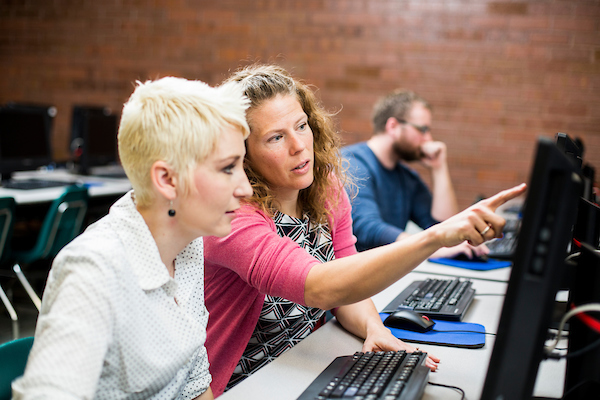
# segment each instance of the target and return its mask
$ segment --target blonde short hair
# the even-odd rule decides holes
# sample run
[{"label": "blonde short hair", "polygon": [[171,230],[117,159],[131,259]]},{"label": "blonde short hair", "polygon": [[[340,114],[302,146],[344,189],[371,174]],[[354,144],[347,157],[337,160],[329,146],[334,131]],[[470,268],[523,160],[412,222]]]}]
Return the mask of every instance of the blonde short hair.
[{"label": "blonde short hair", "polygon": [[203,162],[211,152],[215,149],[222,131],[229,127],[236,127],[246,139],[250,132],[244,115],[249,102],[237,85],[231,84],[214,88],[201,81],[194,81],[173,77],[166,77],[153,81],[139,82],[123,109],[118,135],[118,145],[120,160],[135,192],[137,204],[143,208],[153,202],[150,170],[154,162],[161,160],[169,164],[180,177],[181,187],[180,195],[186,195],[189,190],[192,169],[199,163]]}]

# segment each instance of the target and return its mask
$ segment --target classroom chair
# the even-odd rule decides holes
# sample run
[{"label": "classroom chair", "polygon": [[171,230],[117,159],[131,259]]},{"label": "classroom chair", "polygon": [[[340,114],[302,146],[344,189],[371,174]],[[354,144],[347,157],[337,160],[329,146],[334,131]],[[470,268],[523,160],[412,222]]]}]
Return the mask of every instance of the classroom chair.
[{"label": "classroom chair", "polygon": [[39,312],[41,305],[41,301],[22,271],[21,265],[27,265],[40,260],[50,260],[68,243],[81,233],[88,205],[89,194],[85,186],[73,185],[66,188],[64,193],[60,197],[53,201],[45,217],[35,244],[32,249],[25,251],[14,251],[14,258],[17,263],[13,265],[13,270]]},{"label": "classroom chair", "polygon": [[33,337],[27,337],[25,338],[17,339],[0,345],[0,400],[10,400],[12,396],[11,384],[13,380],[23,375],[27,361],[34,339]]},{"label": "classroom chair", "polygon": [[[0,277],[14,277],[14,273],[12,269],[11,254],[10,248],[14,222],[15,208],[16,208],[15,201],[12,197],[4,197],[0,199]],[[0,286],[0,298],[8,312],[13,324],[13,337],[15,340],[18,336],[18,318],[15,310],[1,285]]]}]

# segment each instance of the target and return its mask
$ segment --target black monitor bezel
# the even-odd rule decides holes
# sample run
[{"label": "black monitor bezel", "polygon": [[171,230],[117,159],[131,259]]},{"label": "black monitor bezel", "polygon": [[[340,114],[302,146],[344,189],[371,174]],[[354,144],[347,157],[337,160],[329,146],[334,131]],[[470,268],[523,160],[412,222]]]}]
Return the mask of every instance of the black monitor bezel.
[{"label": "black monitor bezel", "polygon": [[583,163],[583,149],[567,134],[563,132],[558,132],[555,136],[555,142],[558,149],[562,151],[566,156],[571,158],[580,169]]},{"label": "black monitor bezel", "polygon": [[[111,109],[107,107],[83,105],[74,105],[73,110],[71,133],[71,150],[73,153],[78,152],[77,156],[74,153],[74,160],[77,166],[78,172],[82,174],[89,174],[94,167],[111,165],[115,165],[119,163],[117,148],[117,136],[119,120],[119,116],[111,111]],[[90,148],[91,139],[90,120],[94,118],[105,118],[114,124],[114,140],[111,141],[111,151],[99,153]]]},{"label": "black monitor bezel", "polygon": [[539,138],[525,203],[521,228],[508,287],[501,315],[497,334],[482,393],[482,400],[511,399],[531,398],[540,362],[544,357],[544,345],[551,322],[556,294],[566,270],[565,261],[582,183],[578,166],[569,158],[548,138]]},{"label": "black monitor bezel", "polygon": [[[579,317],[575,316],[569,320],[569,330],[568,353],[580,352],[585,348],[589,349],[576,357],[567,358],[565,382],[565,396],[568,392],[568,398],[593,398],[597,395],[600,384],[600,347],[596,346],[588,347],[598,340],[598,333],[585,324]],[[569,309],[591,303],[600,303],[600,254],[597,247],[585,243],[581,243],[579,256],[574,263],[573,279],[569,295]],[[598,313],[593,313],[596,320]]]},{"label": "black monitor bezel", "polygon": [[0,151],[0,173],[2,176],[2,181],[6,181],[10,180],[14,172],[25,171],[31,171],[52,164],[53,160],[52,149],[52,135],[53,121],[56,114],[56,110],[54,106],[37,105],[27,105],[15,103],[9,103],[0,108],[0,113],[6,113],[22,115],[25,118],[39,117],[43,119],[44,130],[39,137],[33,138],[23,138],[23,144],[27,144],[31,140],[43,138],[46,142],[42,145],[45,149],[45,154],[28,157],[10,157],[2,156],[3,151]]}]

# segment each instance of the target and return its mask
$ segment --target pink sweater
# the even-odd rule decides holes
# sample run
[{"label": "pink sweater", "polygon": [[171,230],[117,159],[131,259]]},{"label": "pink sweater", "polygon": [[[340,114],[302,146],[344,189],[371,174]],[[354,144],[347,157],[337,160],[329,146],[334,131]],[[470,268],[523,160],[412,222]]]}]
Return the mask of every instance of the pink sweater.
[{"label": "pink sweater", "polygon": [[[242,355],[257,323],[264,301],[265,294],[282,297],[305,306],[304,287],[309,270],[319,262],[289,238],[278,236],[274,222],[266,214],[252,206],[246,206],[237,212],[237,218],[233,221],[231,234],[224,238],[204,237],[205,265],[205,302],[210,314],[208,323],[206,344],[213,380],[211,387],[215,396],[219,396],[223,391]],[[356,253],[355,238],[352,233],[352,224],[349,199],[344,191],[342,200],[334,212],[334,223],[330,224],[335,255],[338,259]]]}]

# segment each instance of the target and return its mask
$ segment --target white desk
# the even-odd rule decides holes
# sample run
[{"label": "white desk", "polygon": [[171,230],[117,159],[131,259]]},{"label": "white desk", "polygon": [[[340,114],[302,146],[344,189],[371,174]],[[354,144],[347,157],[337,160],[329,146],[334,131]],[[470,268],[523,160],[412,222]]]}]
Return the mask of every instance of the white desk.
[{"label": "white desk", "polygon": [[[362,341],[342,328],[334,319],[312,334],[300,343],[235,387],[218,398],[225,400],[238,399],[275,399],[279,400],[296,399],[336,356],[351,354],[362,349]],[[460,387],[466,392],[466,398],[471,400],[478,399],[481,394],[495,337],[487,335],[486,344],[482,349],[463,349],[450,347],[427,345],[419,345],[420,348],[441,358],[439,370],[430,374],[429,381]],[[478,323],[485,326],[487,332],[496,333],[504,296],[482,296],[475,298],[471,307],[465,316],[464,321]],[[562,395],[566,362],[547,361],[542,363],[535,390],[535,396],[559,397]],[[372,298],[378,310],[383,309],[397,294],[414,280],[423,278],[425,274],[413,272]],[[460,399],[460,394],[450,389],[427,385],[422,399]],[[507,287],[507,283],[481,280],[473,280],[473,287],[480,293],[504,293]]]},{"label": "white desk", "polygon": [[[85,176],[72,174],[65,170],[55,170],[51,171],[38,171],[15,173],[14,179],[26,179],[30,178],[63,181],[87,185],[90,197],[113,196],[123,194],[131,189],[131,185],[128,179],[121,178],[117,179],[113,178],[105,178],[90,176]],[[0,197],[12,196],[19,205],[50,202],[60,196],[64,191],[64,187],[59,187],[39,189],[23,190],[3,188],[0,187]]]}]

